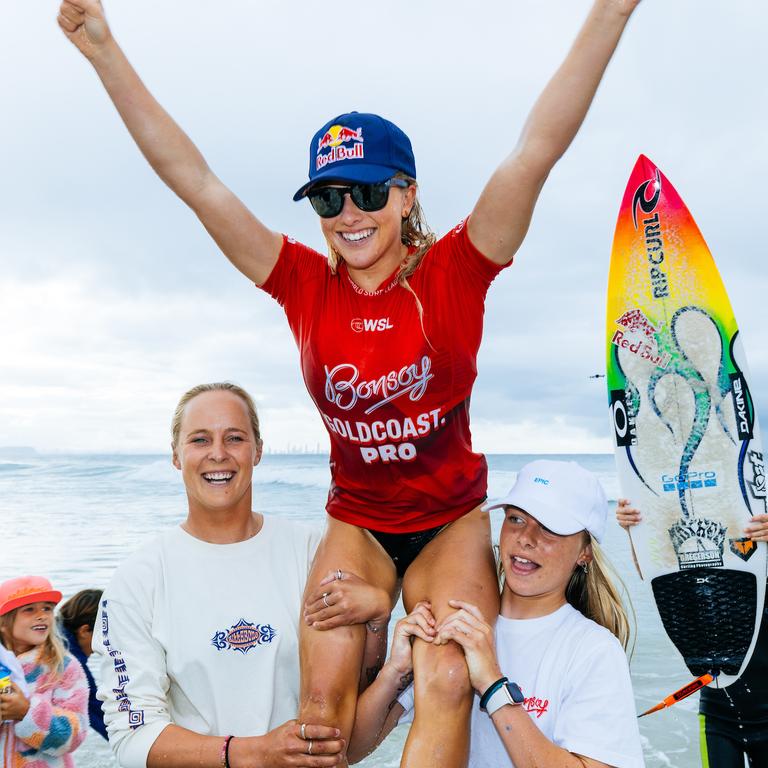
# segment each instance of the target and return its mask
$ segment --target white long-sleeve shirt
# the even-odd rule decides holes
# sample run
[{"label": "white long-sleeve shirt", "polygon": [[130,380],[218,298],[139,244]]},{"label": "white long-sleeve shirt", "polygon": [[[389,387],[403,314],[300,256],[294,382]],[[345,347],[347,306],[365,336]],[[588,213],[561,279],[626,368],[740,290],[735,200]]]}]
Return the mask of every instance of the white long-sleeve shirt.
[{"label": "white long-sleeve shirt", "polygon": [[265,516],[262,530],[250,540],[228,545],[214,545],[195,538],[177,526],[132,556],[118,568],[102,599],[100,632],[94,633],[94,651],[100,654],[101,674],[98,696],[102,700],[109,739],[121,767],[144,768],[150,748],[162,730],[171,722],[203,735],[261,735],[297,715],[299,690],[298,635],[302,596],[309,570],[321,533],[299,523]]}]

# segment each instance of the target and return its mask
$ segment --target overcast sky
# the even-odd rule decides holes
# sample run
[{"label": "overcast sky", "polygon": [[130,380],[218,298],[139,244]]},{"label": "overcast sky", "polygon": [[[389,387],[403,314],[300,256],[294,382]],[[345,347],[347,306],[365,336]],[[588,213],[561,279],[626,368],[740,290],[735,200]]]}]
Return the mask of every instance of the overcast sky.
[{"label": "overcast sky", "polygon": [[[170,414],[182,390],[202,381],[232,379],[253,392],[261,409],[267,446],[280,451],[292,446],[327,449],[327,437],[299,377],[297,352],[281,310],[229,265],[191,213],[152,174],[127,135],[91,67],[57,29],[55,1],[3,2],[0,125],[0,444],[60,451],[166,451]],[[588,377],[604,371],[605,293],[612,236],[621,197],[636,156],[643,151],[662,168],[688,204],[719,265],[739,322],[759,404],[768,401],[768,351],[764,341],[768,280],[764,231],[768,156],[765,32],[768,28],[768,7],[759,0],[644,0],[632,20],[580,135],[547,182],[517,261],[492,286],[472,408],[476,447],[491,452],[611,451],[605,383]],[[293,204],[290,196],[306,178],[309,137],[329,118],[349,110],[380,112],[402,126],[414,144],[424,209],[440,235],[467,214],[496,164],[512,149],[531,103],[561,60],[591,4],[586,0],[496,0],[471,4],[431,0],[344,3],[171,0],[114,0],[104,4],[115,35],[151,90],[197,143],[218,175],[268,224],[322,250],[319,226],[308,204]]]}]

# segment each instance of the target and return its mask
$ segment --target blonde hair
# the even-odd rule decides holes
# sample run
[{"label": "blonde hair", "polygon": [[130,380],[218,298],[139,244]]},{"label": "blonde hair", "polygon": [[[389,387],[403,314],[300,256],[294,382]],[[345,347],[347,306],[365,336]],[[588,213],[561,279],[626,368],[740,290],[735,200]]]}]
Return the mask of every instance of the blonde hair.
[{"label": "blonde hair", "polygon": [[[37,662],[48,667],[50,671],[36,682],[36,690],[45,690],[54,686],[58,677],[63,671],[66,652],[62,639],[58,632],[56,622],[52,621],[49,633],[44,643],[38,647]],[[1,616],[0,617],[0,640],[7,649],[14,653],[18,653],[13,638],[13,627],[18,611],[25,606],[21,606]]]},{"label": "blonde hair", "polygon": [[[591,546],[593,558],[587,565],[586,573],[580,565],[576,565],[565,590],[566,601],[586,617],[609,630],[621,643],[625,651],[634,647],[634,640],[632,636],[632,627],[636,625],[636,615],[624,583],[597,543],[588,532],[584,531],[585,540],[583,544]],[[506,581],[498,546],[494,547],[497,560],[497,572],[500,591]],[[617,589],[616,582],[620,585],[621,590]],[[630,623],[629,614],[633,617]]]},{"label": "blonde hair", "polygon": [[[632,638],[632,628],[621,592],[626,596],[626,601],[633,618],[632,624],[636,624],[636,617],[624,583],[595,540],[585,531],[585,540],[591,546],[593,558],[587,565],[587,572],[580,566],[576,566],[566,587],[565,595],[567,601],[584,615],[607,629],[618,638],[625,650],[629,648]],[[616,585],[618,581],[621,591]]]},{"label": "blonde hair", "polygon": [[259,420],[255,405],[250,395],[239,386],[230,382],[213,382],[215,383],[200,384],[190,389],[182,395],[175,409],[171,424],[172,442],[174,449],[178,446],[182,421],[186,405],[197,396],[206,392],[221,391],[229,392],[240,398],[246,405],[251,426],[257,443],[261,443]]}]

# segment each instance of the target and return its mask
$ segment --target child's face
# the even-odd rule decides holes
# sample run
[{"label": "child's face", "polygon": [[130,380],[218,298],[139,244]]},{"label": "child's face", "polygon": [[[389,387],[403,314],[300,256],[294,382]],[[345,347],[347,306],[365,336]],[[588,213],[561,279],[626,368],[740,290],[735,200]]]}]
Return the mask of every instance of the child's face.
[{"label": "child's face", "polygon": [[503,562],[507,589],[519,597],[536,598],[551,596],[554,601],[564,600],[565,589],[577,563],[592,561],[591,547],[586,543],[586,534],[581,532],[570,535],[559,535],[542,526],[534,517],[515,507],[509,506],[505,508],[505,518],[500,537],[500,552]]},{"label": "child's face", "polygon": [[48,602],[36,602],[17,609],[11,632],[14,650],[17,654],[25,652],[45,643],[51,631],[54,619],[54,603]]}]

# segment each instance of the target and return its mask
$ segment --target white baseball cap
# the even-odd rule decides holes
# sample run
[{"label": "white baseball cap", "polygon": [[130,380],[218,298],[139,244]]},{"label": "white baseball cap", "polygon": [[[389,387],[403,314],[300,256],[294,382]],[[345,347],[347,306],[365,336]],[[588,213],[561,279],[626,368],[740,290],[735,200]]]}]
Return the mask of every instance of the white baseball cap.
[{"label": "white baseball cap", "polygon": [[485,505],[486,510],[509,506],[517,507],[532,516],[542,525],[557,534],[570,535],[586,529],[597,542],[601,542],[605,529],[608,509],[606,497],[602,487],[596,476],[573,461],[536,460],[525,465],[519,472],[514,486],[503,498],[494,500]]}]

